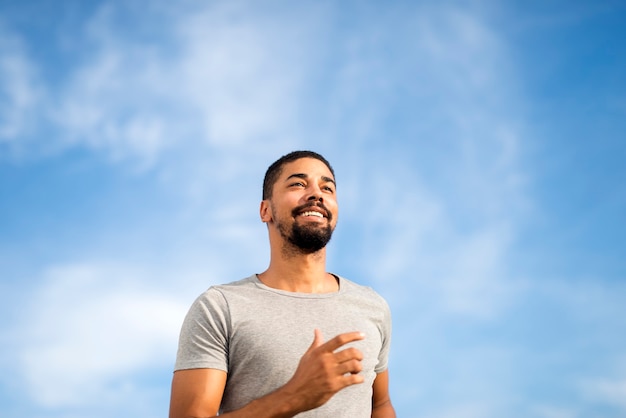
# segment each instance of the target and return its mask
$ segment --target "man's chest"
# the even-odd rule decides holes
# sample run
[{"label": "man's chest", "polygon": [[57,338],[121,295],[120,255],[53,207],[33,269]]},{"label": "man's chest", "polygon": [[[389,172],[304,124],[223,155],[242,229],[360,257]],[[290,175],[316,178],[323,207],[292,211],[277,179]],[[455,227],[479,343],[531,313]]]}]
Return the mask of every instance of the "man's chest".
[{"label": "man's chest", "polygon": [[363,373],[367,380],[374,379],[374,372],[382,345],[381,335],[377,316],[366,307],[348,303],[333,303],[323,300],[296,299],[283,303],[253,303],[231,312],[232,326],[228,349],[231,373],[253,373],[280,375],[283,380],[292,376],[302,356],[310,346],[314,338],[314,329],[320,329],[326,341],[342,333],[357,331],[363,332],[367,336],[364,340],[352,343],[340,348],[339,350],[352,346],[358,348],[363,354]]}]

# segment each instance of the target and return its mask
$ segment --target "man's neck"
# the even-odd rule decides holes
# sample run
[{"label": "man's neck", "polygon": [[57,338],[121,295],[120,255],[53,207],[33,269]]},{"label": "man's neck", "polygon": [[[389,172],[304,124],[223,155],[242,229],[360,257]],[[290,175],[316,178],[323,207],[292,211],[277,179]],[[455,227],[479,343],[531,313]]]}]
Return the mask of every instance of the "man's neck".
[{"label": "man's neck", "polygon": [[286,291],[308,293],[328,293],[338,291],[338,284],[336,278],[332,275],[326,272],[325,260],[326,260],[325,248],[315,253],[307,254],[288,253],[281,251],[278,255],[272,251],[270,264],[267,270],[259,275],[259,279],[266,285],[270,287]]}]

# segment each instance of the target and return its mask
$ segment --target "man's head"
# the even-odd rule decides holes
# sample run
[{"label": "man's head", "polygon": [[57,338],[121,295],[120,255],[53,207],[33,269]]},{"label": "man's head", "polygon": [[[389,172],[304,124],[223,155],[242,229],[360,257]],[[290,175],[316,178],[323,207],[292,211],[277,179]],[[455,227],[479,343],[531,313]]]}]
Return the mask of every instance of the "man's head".
[{"label": "man's head", "polygon": [[329,162],[321,155],[312,151],[294,151],[283,156],[270,165],[265,174],[263,183],[262,200],[271,199],[273,187],[280,176],[282,172],[284,165],[302,158],[311,158],[316,159],[324,163],[328,168],[333,176],[334,178],[334,171]]},{"label": "man's head", "polygon": [[313,253],[323,249],[330,239],[335,226],[337,213],[336,190],[333,170],[327,160],[319,154],[309,151],[296,151],[282,157],[268,168],[264,181],[263,200],[261,204],[261,217],[270,229],[270,242],[274,238],[279,239],[286,245],[285,249],[296,250],[301,253]]}]

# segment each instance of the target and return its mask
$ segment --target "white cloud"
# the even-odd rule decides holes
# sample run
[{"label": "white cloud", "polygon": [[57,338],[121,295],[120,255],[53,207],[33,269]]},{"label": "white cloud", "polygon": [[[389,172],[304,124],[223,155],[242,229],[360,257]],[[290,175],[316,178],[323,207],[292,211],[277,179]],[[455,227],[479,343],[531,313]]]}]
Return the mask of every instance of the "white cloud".
[{"label": "white cloud", "polygon": [[580,416],[575,410],[569,407],[560,407],[548,405],[539,405],[531,408],[533,415],[539,418],[576,418]]},{"label": "white cloud", "polygon": [[37,109],[42,93],[38,84],[36,70],[34,65],[29,58],[25,50],[23,41],[15,34],[11,33],[0,21],[0,141],[16,141],[30,131],[29,124],[34,119],[32,115]]},{"label": "white cloud", "polygon": [[[19,303],[18,321],[11,329],[12,348],[7,347],[6,355],[15,360],[7,365],[34,403],[45,408],[71,408],[127,402],[129,396],[144,400],[153,395],[137,381],[144,374],[163,369],[166,376],[171,372],[175,357],[178,334],[184,315],[195,297],[212,284],[235,280],[265,268],[267,261],[266,232],[260,221],[253,222],[255,207],[245,210],[235,195],[233,200],[216,208],[209,208],[205,217],[198,216],[207,206],[189,208],[192,213],[179,214],[183,219],[171,219],[166,227],[159,227],[161,235],[149,242],[127,246],[125,237],[144,234],[142,228],[155,228],[153,224],[132,226],[122,231],[109,231],[109,237],[99,236],[98,255],[116,262],[67,262],[47,267],[32,281],[37,284],[29,298]],[[92,252],[94,248],[84,248],[83,258]]]},{"label": "white cloud", "polygon": [[277,137],[282,137],[293,128],[298,115],[299,95],[303,87],[303,80],[310,57],[302,53],[302,48],[310,49],[302,27],[288,20],[280,20],[259,9],[228,4],[219,4],[178,23],[184,51],[181,66],[181,78],[185,80],[184,87],[188,96],[201,110],[205,121],[206,139],[213,144],[239,145],[260,139],[267,141]]},{"label": "white cloud", "polygon": [[[431,146],[426,139],[403,149],[386,151],[375,157],[362,157],[387,161],[384,166],[368,164],[359,167],[358,181],[361,187],[350,184],[355,212],[348,215],[363,219],[362,208],[367,208],[366,225],[374,225],[362,245],[367,248],[366,265],[363,270],[381,278],[404,277],[394,289],[401,301],[407,297],[407,285],[420,294],[428,294],[434,307],[445,312],[483,318],[492,318],[511,303],[520,286],[508,279],[511,272],[506,269],[507,258],[528,201],[525,190],[520,137],[516,119],[510,116],[523,99],[510,86],[516,78],[507,63],[506,47],[476,13],[457,7],[437,7],[414,11],[402,21],[404,25],[414,24],[415,41],[406,62],[402,62],[408,76],[423,77],[429,82],[408,85],[408,89],[417,89],[408,96],[416,107],[416,129],[438,141],[438,149],[446,148],[441,155],[427,154]],[[386,282],[387,289],[395,284]]]},{"label": "white cloud", "polygon": [[184,127],[188,120],[184,116],[184,106],[177,109],[178,101],[174,89],[166,90],[161,86],[173,86],[176,76],[171,71],[166,59],[161,56],[164,51],[156,51],[148,46],[129,43],[115,37],[116,26],[106,19],[107,13],[97,16],[91,24],[99,29],[92,29],[94,52],[81,62],[76,62],[69,74],[66,82],[59,91],[59,105],[51,110],[52,118],[60,128],[61,141],[70,144],[83,144],[102,151],[116,159],[134,157],[146,164],[155,163],[163,152],[181,140],[185,140],[189,134]]},{"label": "white cloud", "polygon": [[626,377],[619,379],[590,379],[582,383],[582,391],[585,398],[604,405],[609,405],[613,407],[618,407],[622,412],[626,412]]},{"label": "white cloud", "polygon": [[312,10],[307,16],[309,24],[300,24],[290,14],[276,16],[265,9],[244,3],[209,3],[200,10],[178,10],[174,13],[162,7],[155,17],[163,24],[158,35],[160,42],[133,36],[122,28],[117,18],[126,11],[123,5],[106,5],[88,22],[85,34],[92,52],[86,55],[71,69],[64,87],[59,91],[60,101],[53,117],[71,143],[80,144],[103,150],[116,158],[138,157],[145,164],[153,164],[166,153],[183,156],[191,149],[210,157],[212,152],[244,146],[261,152],[292,142],[299,125],[301,93],[315,54],[309,45],[311,26],[316,27],[318,11]]},{"label": "white cloud", "polygon": [[180,325],[190,301],[177,299],[175,295],[150,287],[150,277],[133,268],[83,264],[62,266],[49,269],[44,275],[44,282],[23,312],[22,323],[17,325],[18,339],[23,345],[19,353],[19,371],[30,396],[37,404],[47,407],[63,407],[97,404],[120,395],[134,374],[167,364],[172,364]]}]

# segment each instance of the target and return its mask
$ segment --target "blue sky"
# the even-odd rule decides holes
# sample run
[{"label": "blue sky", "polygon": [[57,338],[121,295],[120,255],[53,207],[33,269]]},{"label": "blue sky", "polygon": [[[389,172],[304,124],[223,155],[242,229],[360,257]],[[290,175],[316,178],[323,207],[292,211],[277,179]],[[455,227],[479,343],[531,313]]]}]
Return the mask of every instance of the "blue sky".
[{"label": "blue sky", "polygon": [[393,400],[400,417],[617,418],[626,415],[626,167],[623,162],[626,152],[626,7],[619,1],[496,2],[492,1],[301,1],[187,1],[0,2],[0,411],[2,416],[64,417],[155,417],[167,415],[170,381],[180,323],[191,301],[209,285],[235,280],[266,269],[269,254],[265,229],[258,216],[262,177],[268,164],[293,149],[313,149],[325,155],[336,168],[340,205],[339,225],[329,248],[329,269],[378,290],[390,303],[394,317],[394,336],[390,369]]}]

